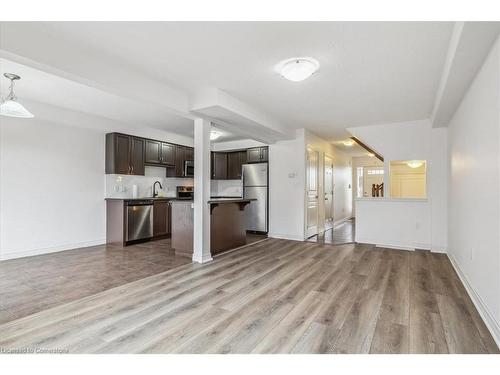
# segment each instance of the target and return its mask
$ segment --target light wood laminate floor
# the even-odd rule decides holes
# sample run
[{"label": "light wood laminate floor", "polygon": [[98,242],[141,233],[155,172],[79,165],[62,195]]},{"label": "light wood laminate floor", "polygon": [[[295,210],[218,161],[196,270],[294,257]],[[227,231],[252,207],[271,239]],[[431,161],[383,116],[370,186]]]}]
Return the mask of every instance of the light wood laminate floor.
[{"label": "light wood laminate floor", "polygon": [[[140,243],[125,247],[110,245],[103,245],[4,261],[0,262],[0,324],[13,320],[122,285],[173,269],[179,266],[191,263],[191,259],[187,257],[176,255],[171,246],[171,239],[163,239]],[[247,245],[266,238],[261,235],[247,234]]]},{"label": "light wood laminate floor", "polygon": [[337,245],[350,243],[354,243],[355,233],[355,219],[353,218],[337,225],[307,239],[307,241],[320,243]]},{"label": "light wood laminate floor", "polygon": [[221,256],[206,265],[189,264],[13,321],[0,325],[0,345],[4,350],[24,348],[59,349],[75,353],[499,353],[496,346],[445,255],[420,251],[410,252],[350,244],[339,246],[273,239],[269,239]]}]

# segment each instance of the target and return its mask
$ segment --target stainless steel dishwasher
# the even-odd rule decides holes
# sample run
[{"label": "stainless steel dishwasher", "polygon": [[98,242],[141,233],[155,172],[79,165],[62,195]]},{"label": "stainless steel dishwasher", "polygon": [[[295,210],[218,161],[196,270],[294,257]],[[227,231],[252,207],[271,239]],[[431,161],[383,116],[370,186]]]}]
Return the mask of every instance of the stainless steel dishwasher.
[{"label": "stainless steel dishwasher", "polygon": [[153,237],[153,200],[134,200],[132,201],[127,201],[126,220],[126,241],[130,241],[144,239]]}]

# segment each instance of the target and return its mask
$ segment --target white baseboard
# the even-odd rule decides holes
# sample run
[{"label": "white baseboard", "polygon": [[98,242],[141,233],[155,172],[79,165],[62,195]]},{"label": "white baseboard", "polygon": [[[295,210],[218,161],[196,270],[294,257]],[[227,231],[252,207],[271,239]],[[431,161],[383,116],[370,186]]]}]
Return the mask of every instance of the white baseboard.
[{"label": "white baseboard", "polygon": [[106,243],[106,239],[99,239],[101,240],[88,241],[84,242],[67,244],[50,247],[45,248],[33,249],[27,251],[6,253],[2,252],[0,255],[0,261],[20,258],[37,255],[47,254],[51,253],[58,252],[80,248],[102,245]]},{"label": "white baseboard", "polygon": [[394,249],[396,250],[413,251],[415,250],[415,248],[409,247],[400,246],[390,245],[380,245],[376,244],[375,247],[384,248]]},{"label": "white baseboard", "polygon": [[299,235],[282,234],[274,233],[268,233],[268,237],[272,238],[283,239],[298,241],[303,241],[306,239]]},{"label": "white baseboard", "polygon": [[392,249],[412,250],[418,249],[427,250],[431,250],[431,244],[412,242],[406,242],[389,240],[385,240],[369,238],[355,237],[355,242],[376,245],[377,247],[394,248]]},{"label": "white baseboard", "polygon": [[443,246],[437,246],[433,245],[431,249],[431,252],[438,253],[442,253],[446,254],[447,252],[447,248]]},{"label": "white baseboard", "polygon": [[455,259],[452,254],[447,254],[453,267],[458,275],[460,279],[471,299],[473,303],[491,334],[497,345],[500,349],[500,323],[496,320],[494,316],[489,310],[479,295],[472,286],[469,282],[466,276],[462,271],[458,263]]},{"label": "white baseboard", "polygon": [[192,260],[192,261],[203,264],[204,263],[206,263],[212,261],[213,259],[211,255],[204,255],[201,257],[197,257],[193,255]]}]

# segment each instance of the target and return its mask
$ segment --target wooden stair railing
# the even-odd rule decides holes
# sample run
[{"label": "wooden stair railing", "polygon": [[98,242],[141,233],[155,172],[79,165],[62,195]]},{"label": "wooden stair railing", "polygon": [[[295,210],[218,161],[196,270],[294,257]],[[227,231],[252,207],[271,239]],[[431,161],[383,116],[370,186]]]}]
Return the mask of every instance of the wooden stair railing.
[{"label": "wooden stair railing", "polygon": [[383,197],[384,195],[383,183],[379,184],[372,184],[372,197]]}]

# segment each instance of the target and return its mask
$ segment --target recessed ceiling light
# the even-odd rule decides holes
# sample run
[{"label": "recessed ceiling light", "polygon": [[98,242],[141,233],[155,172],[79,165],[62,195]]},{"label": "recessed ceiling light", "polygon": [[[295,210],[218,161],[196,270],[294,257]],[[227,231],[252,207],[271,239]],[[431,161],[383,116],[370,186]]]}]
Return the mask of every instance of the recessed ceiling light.
[{"label": "recessed ceiling light", "polygon": [[345,146],[349,147],[353,146],[355,142],[353,141],[355,140],[349,139],[347,140],[342,141],[342,142]]},{"label": "recessed ceiling light", "polygon": [[295,57],[282,61],[276,65],[275,69],[280,75],[289,80],[295,82],[303,81],[309,77],[313,74],[318,70],[320,65],[318,61],[310,57]]},{"label": "recessed ceiling light", "polygon": [[417,160],[414,160],[407,162],[407,164],[409,167],[414,169],[417,168],[421,167],[423,165],[423,161]]},{"label": "recessed ceiling light", "polygon": [[218,139],[221,135],[221,133],[215,130],[211,130],[210,135],[210,140],[214,140]]},{"label": "recessed ceiling light", "polygon": [[373,153],[368,153],[366,154],[370,157],[375,157],[375,154]]}]

